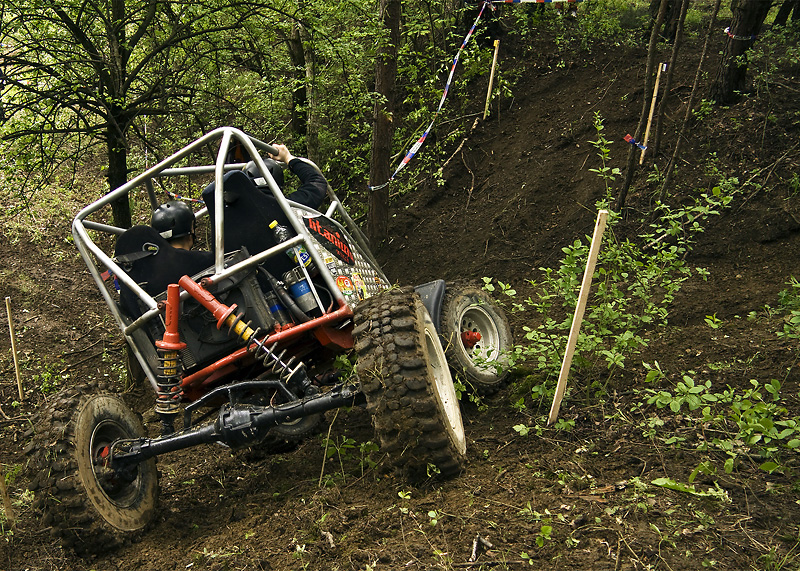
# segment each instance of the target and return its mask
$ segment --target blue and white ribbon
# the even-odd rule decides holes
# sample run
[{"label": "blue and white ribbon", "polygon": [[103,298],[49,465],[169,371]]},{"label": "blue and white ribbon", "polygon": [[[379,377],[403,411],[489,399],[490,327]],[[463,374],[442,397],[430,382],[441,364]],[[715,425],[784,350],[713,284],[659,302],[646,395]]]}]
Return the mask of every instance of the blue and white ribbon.
[{"label": "blue and white ribbon", "polygon": [[496,9],[491,4],[500,3],[577,3],[584,0],[484,0],[481,4],[481,9],[472,26],[463,41],[454,59],[444,90],[442,97],[432,120],[421,136],[409,150],[388,181],[380,185],[374,186],[369,186],[369,190],[379,190],[387,186],[397,175],[414,157],[428,136],[444,104],[450,88],[454,74],[457,65],[461,54],[475,30],[487,6],[492,10]]},{"label": "blue and white ribbon", "polygon": [[424,142],[433,126],[444,104],[450,88],[456,67],[458,63],[460,55],[474,32],[481,17],[487,5],[493,10],[490,2],[482,2],[480,11],[468,33],[464,39],[454,59],[440,102],[432,120],[422,135],[410,149],[387,182],[377,186],[369,186],[370,190],[380,190],[389,184],[406,165],[410,162]]}]

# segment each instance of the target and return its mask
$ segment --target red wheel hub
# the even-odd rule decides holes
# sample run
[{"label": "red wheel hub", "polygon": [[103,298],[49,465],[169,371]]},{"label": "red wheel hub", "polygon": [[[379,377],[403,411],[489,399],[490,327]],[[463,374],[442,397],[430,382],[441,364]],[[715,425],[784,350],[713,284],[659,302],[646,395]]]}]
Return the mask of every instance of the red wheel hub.
[{"label": "red wheel hub", "polygon": [[465,331],[461,333],[461,339],[463,344],[466,348],[471,349],[481,340],[481,334],[476,331]]},{"label": "red wheel hub", "polygon": [[109,446],[105,445],[97,451],[97,456],[95,460],[95,464],[99,466],[107,467],[109,463],[109,459],[111,451]]}]

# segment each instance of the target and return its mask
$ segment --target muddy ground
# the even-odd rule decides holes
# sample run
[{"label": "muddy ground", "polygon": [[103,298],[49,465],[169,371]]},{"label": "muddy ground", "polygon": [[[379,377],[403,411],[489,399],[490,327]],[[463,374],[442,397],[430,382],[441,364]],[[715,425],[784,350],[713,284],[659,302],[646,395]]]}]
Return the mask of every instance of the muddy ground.
[{"label": "muddy ground", "polygon": [[[669,308],[669,327],[651,333],[644,353],[610,378],[602,366],[576,376],[560,417],[575,423],[571,431],[548,429],[522,437],[513,426],[534,426],[549,411],[549,399],[535,400],[527,389],[541,381],[522,366],[512,386],[476,405],[463,402],[469,462],[462,476],[413,486],[372,466],[382,455],[360,445],[376,440],[367,413],[358,409],[328,414],[331,436],[340,446],[325,462],[322,436],[306,441],[291,453],[261,456],[205,446],[160,457],[160,511],[153,526],[129,544],[86,560],[58,546],[24,493],[28,483],[23,448],[31,414],[44,402],[51,387],[98,379],[120,389],[125,352],[84,267],[67,240],[70,219],[35,220],[35,235],[4,232],[0,245],[1,295],[11,297],[26,396],[19,402],[7,335],[0,342],[0,456],[18,517],[16,531],[0,536],[0,568],[11,570],[213,569],[217,570],[522,569],[796,569],[800,515],[797,453],[784,450],[778,455],[782,468],[771,473],[758,469],[765,458],[742,452],[731,474],[722,469],[726,453],[697,450],[700,443],[715,437],[684,408],[677,414],[644,403],[646,363],[658,362],[669,377],[658,388],[669,388],[686,371],[720,391],[729,386],[740,390],[778,378],[786,418],[800,414],[796,342],[776,337],[783,324],[777,296],[798,268],[800,241],[796,180],[800,159],[800,66],[795,60],[729,108],[714,108],[690,126],[671,197],[675,204],[719,184],[720,176],[738,177],[741,193],[698,239],[686,262],[709,269],[708,279],[690,278]],[[611,147],[611,167],[624,168],[628,148],[622,137],[635,129],[642,105],[646,50],[605,45],[558,54],[553,36],[543,33],[523,50],[501,52],[501,67],[525,69],[512,98],[501,100],[492,117],[479,123],[445,167],[443,186],[424,179],[415,192],[395,199],[390,241],[377,252],[391,280],[414,284],[430,280],[491,277],[526,291],[526,280],[540,278],[540,268],[557,265],[563,247],[591,233],[604,187],[596,173],[594,114],[600,112]],[[662,171],[674,145],[694,76],[702,38],[690,37],[674,74],[658,165]],[[659,187],[646,178],[653,170],[651,156],[636,176],[624,222],[616,230],[620,237],[635,237]],[[700,495],[653,485],[659,477],[684,483],[703,460],[718,468],[694,480]],[[125,394],[147,419],[151,396],[141,387]],[[510,315],[518,343],[531,315]],[[701,90],[715,70],[715,54],[706,68]],[[709,53],[720,51],[722,34]],[[511,406],[525,395],[525,408]],[[604,391],[589,390],[598,381]]]}]

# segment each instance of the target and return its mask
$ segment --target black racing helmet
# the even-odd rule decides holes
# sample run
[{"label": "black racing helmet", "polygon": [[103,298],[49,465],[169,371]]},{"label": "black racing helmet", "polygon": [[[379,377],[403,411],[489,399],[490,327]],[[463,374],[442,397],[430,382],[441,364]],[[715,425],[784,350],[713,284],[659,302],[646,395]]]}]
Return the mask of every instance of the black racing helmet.
[{"label": "black racing helmet", "polygon": [[284,186],[284,172],[283,168],[279,162],[269,158],[264,159],[265,165],[269,171],[275,181],[282,190]]},{"label": "black racing helmet", "polygon": [[182,201],[171,201],[159,206],[153,213],[151,221],[151,226],[158,231],[163,238],[170,240],[193,234],[194,230],[195,215],[189,206]]},{"label": "black racing helmet", "polygon": [[[278,186],[283,189],[285,180],[282,164],[270,158],[264,158],[263,160],[266,167]],[[264,186],[266,182],[258,180],[262,178],[258,167],[254,161],[249,161],[244,170],[256,183],[259,186]]]}]

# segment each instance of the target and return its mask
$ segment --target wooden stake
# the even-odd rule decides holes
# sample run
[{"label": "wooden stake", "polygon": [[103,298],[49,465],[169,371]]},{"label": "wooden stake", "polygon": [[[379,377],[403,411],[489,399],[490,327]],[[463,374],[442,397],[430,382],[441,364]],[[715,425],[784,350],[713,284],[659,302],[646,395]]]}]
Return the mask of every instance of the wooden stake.
[{"label": "wooden stake", "polygon": [[10,297],[6,297],[5,299],[8,318],[10,336],[13,359],[20,402],[23,401],[24,397],[19,369],[18,358],[16,346],[16,339],[14,326],[11,311],[11,301]]},{"label": "wooden stake", "polygon": [[[647,146],[652,121],[654,113],[658,90],[659,88],[660,78],[662,71],[665,71],[667,67],[667,63],[662,63],[658,69],[650,107],[648,121],[646,127],[644,138],[642,142],[645,147]],[[643,164],[646,148],[641,150],[639,165]]]},{"label": "wooden stake", "polygon": [[494,47],[495,47],[492,66],[491,68],[489,85],[487,93],[485,108],[483,118],[485,120],[488,114],[488,113],[493,85],[493,80],[495,72],[498,56],[500,40],[498,39],[494,41]]},{"label": "wooden stake", "polygon": [[608,214],[608,210],[600,210],[598,214],[579,296],[573,319],[555,394],[548,419],[548,425],[552,424],[557,418],[563,396],[565,391],[567,379],[586,305],[590,290],[592,278],[603,235],[606,225]]},{"label": "wooden stake", "polygon": [[5,482],[5,474],[0,470],[0,496],[2,496],[6,519],[10,523],[12,530],[16,530],[16,525],[15,516]]}]

